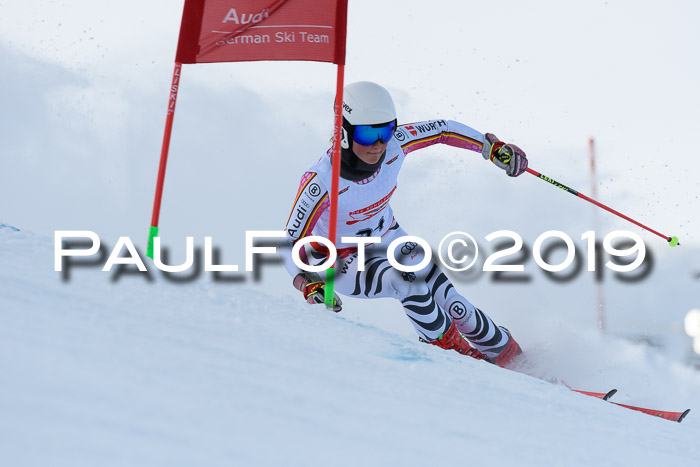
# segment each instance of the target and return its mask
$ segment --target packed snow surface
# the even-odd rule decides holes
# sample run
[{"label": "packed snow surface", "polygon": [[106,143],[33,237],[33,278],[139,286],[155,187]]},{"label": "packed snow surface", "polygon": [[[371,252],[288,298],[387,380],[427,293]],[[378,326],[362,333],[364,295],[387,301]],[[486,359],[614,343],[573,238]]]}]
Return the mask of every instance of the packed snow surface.
[{"label": "packed snow surface", "polygon": [[[695,465],[700,457],[700,374],[690,368],[668,360],[648,348],[556,323],[556,338],[548,338],[548,330],[521,329],[518,338],[528,354],[528,363],[517,373],[434,347],[362,322],[363,301],[346,302],[360,318],[351,318],[247,286],[204,281],[176,285],[154,274],[149,282],[143,275],[127,274],[114,281],[98,267],[73,269],[69,280],[53,270],[53,238],[0,227],[0,413],[0,455],[2,466],[215,465],[427,465],[451,460],[476,465]],[[559,380],[582,389],[597,391],[619,388],[615,401],[668,410],[697,409],[680,424],[637,413],[579,394],[547,381]]]}]

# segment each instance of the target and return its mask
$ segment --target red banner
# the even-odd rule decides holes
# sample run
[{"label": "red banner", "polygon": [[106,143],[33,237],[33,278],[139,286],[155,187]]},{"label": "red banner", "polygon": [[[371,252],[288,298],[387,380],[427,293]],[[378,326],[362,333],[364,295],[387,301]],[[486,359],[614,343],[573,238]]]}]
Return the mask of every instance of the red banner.
[{"label": "red banner", "polygon": [[201,63],[270,60],[303,60],[329,62],[344,64],[347,14],[347,0],[185,0],[176,60],[181,63]]}]

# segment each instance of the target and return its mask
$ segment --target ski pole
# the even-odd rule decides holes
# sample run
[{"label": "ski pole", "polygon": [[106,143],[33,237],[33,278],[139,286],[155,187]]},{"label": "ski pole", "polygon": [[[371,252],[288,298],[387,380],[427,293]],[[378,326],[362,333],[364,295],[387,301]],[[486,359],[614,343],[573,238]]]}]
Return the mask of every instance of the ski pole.
[{"label": "ski pole", "polygon": [[574,195],[587,201],[616,215],[666,240],[669,244],[669,246],[674,247],[680,244],[676,236],[669,237],[658,232],[623,214],[589,197],[580,193],[577,191],[566,186],[559,182],[552,179],[527,167],[526,171],[542,180],[543,180]]}]

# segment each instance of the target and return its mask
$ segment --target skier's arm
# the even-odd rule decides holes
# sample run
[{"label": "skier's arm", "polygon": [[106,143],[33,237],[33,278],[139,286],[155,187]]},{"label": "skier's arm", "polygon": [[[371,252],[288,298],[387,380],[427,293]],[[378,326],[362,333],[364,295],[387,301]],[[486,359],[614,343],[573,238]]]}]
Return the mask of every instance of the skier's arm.
[{"label": "skier's arm", "polygon": [[399,126],[394,136],[400,144],[405,155],[415,150],[420,149],[437,144],[446,144],[452,146],[470,150],[481,153],[484,141],[484,135],[476,130],[468,126],[458,122],[450,120],[430,120],[425,122],[412,123]]},{"label": "skier's arm", "polygon": [[[292,277],[294,287],[303,293],[305,299],[309,304],[324,303],[324,290],[325,284],[316,273],[305,272],[295,264],[292,255],[292,250],[295,243],[300,239],[311,234],[320,217],[329,206],[328,190],[315,172],[307,172],[302,177],[295,201],[285,228],[286,235],[280,247],[280,256],[285,267]],[[341,300],[336,296],[336,303],[332,310],[337,312],[341,310]],[[303,262],[308,263],[304,249],[300,249],[299,254],[300,258]]]},{"label": "skier's arm", "polygon": [[[286,235],[280,250],[280,255],[285,266],[290,275],[294,277],[303,271],[295,264],[292,258],[292,248],[299,239],[310,235],[319,219],[325,210],[329,208],[329,197],[328,190],[316,172],[306,172],[302,177],[293,206],[287,221],[285,229]],[[303,262],[306,258],[303,248],[299,253]]]},{"label": "skier's arm", "polygon": [[481,153],[484,159],[491,160],[495,165],[504,170],[510,176],[517,176],[523,173],[527,167],[527,158],[524,152],[516,145],[503,143],[494,135],[489,133],[483,134],[472,128],[459,122],[448,120],[432,120],[424,122],[414,123],[399,126],[395,134],[395,138],[400,144],[405,155],[415,150],[427,147],[436,144],[445,144]]}]

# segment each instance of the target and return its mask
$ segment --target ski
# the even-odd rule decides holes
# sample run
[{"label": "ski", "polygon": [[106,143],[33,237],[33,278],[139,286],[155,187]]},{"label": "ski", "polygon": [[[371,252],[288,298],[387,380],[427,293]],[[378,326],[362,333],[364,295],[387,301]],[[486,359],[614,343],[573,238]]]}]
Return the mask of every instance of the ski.
[{"label": "ski", "polygon": [[613,402],[609,402],[621,407],[637,411],[668,420],[673,421],[680,423],[687,415],[690,411],[690,409],[686,409],[686,410],[682,412],[678,412],[662,411],[634,406]]},{"label": "ski", "polygon": [[601,399],[615,405],[647,414],[653,416],[680,423],[687,416],[690,411],[690,409],[680,412],[662,411],[653,409],[649,409],[610,401],[610,399],[617,391],[615,388],[606,393],[593,392],[589,391],[578,390],[571,388],[572,391],[582,394]]},{"label": "ski", "polygon": [[680,423],[687,416],[690,411],[690,409],[680,412],[663,411],[613,402],[610,399],[617,393],[617,389],[612,389],[605,393],[599,392],[587,391],[575,389],[564,381],[558,379],[548,380],[548,382],[552,384],[559,384],[564,386],[570,390],[577,393],[597,398],[615,405],[632,410],[638,411],[649,415]]},{"label": "ski", "polygon": [[606,393],[602,393],[586,391],[581,390],[571,389],[573,391],[582,394],[601,399],[605,401],[608,401],[617,391],[617,389],[613,389],[609,391]]}]

